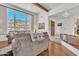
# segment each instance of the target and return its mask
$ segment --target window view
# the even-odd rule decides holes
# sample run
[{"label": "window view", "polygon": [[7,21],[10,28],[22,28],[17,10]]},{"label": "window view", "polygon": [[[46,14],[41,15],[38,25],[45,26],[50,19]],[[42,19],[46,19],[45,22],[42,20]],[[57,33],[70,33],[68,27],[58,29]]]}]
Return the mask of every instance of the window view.
[{"label": "window view", "polygon": [[27,31],[31,31],[32,20],[32,16],[27,14],[26,15],[26,20],[27,18],[25,27]]},{"label": "window view", "polygon": [[25,13],[14,10],[8,8],[7,11],[8,23],[8,29],[9,31],[13,31],[17,30],[15,31],[20,30],[25,30],[23,31],[27,30],[25,31],[31,31],[32,19],[32,15],[26,14]]},{"label": "window view", "polygon": [[16,12],[15,17],[15,22],[16,30],[24,30],[26,19],[27,21],[26,16],[25,14],[20,12]]},{"label": "window view", "polygon": [[7,13],[8,25],[8,30],[10,31],[14,30],[14,10],[10,9],[7,9]]}]

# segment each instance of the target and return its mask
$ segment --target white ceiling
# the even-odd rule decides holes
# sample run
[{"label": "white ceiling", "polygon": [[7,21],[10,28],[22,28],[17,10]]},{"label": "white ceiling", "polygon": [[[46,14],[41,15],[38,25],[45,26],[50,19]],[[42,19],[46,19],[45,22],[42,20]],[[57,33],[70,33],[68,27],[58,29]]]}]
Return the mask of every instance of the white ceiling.
[{"label": "white ceiling", "polygon": [[77,3],[40,3],[41,5],[48,9],[49,9],[49,16],[51,16],[58,13],[71,9],[76,7],[79,6],[79,4]]},{"label": "white ceiling", "polygon": [[75,5],[79,5],[78,3],[40,3],[40,4],[50,10],[55,8],[62,7],[66,7]]},{"label": "white ceiling", "polygon": [[40,3],[41,5],[50,10],[62,5],[64,4],[58,3]]},{"label": "white ceiling", "polygon": [[76,7],[69,10],[67,10],[69,14],[72,14],[74,16],[79,16],[79,6]]},{"label": "white ceiling", "polygon": [[11,4],[24,9],[30,11],[34,13],[40,13],[41,11],[36,8],[33,4],[29,3],[11,3]]},{"label": "white ceiling", "polygon": [[[70,16],[71,14],[74,15],[79,15],[79,7],[76,6],[79,6],[79,4],[77,3],[40,3],[40,4],[49,10],[48,15],[48,16],[52,16],[58,14],[58,13],[62,13],[63,12],[64,14],[64,11],[67,11]],[[40,13],[41,13],[45,11],[40,8],[30,3],[8,3],[11,4],[24,9],[27,10],[31,11],[31,12],[39,14]]]},{"label": "white ceiling", "polygon": [[[47,16],[55,16],[60,18],[64,17],[77,16],[78,18],[79,12],[79,4],[77,3],[39,3],[50,11],[48,13],[50,14]],[[36,6],[30,3],[11,3],[14,5],[22,8],[28,10],[32,12],[36,13],[40,14],[39,13],[43,12],[43,10]]]},{"label": "white ceiling", "polygon": [[59,18],[63,17],[68,16],[66,17],[72,16],[70,17],[74,16],[79,18],[79,6],[72,8],[58,13],[51,16],[57,17],[61,17]]},{"label": "white ceiling", "polygon": [[6,3],[8,4],[2,3],[2,5],[9,5],[18,7],[29,11],[33,13],[38,14],[42,12],[46,12],[45,11],[35,5],[31,3]]}]

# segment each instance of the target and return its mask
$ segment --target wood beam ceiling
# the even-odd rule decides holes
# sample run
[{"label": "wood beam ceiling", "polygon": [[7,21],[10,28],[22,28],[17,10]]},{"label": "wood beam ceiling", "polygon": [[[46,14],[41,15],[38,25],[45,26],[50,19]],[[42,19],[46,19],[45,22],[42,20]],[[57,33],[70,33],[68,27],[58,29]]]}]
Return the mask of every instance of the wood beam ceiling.
[{"label": "wood beam ceiling", "polygon": [[50,11],[48,9],[38,3],[31,3],[42,9],[47,12]]}]

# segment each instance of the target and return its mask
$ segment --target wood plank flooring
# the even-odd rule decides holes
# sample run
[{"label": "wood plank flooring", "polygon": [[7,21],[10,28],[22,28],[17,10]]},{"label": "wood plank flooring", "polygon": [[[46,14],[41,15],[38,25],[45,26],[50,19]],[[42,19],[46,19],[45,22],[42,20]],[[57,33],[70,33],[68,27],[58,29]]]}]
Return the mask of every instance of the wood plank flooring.
[{"label": "wood plank flooring", "polygon": [[49,56],[49,54],[48,49],[44,51],[38,55],[36,56]]},{"label": "wood plank flooring", "polygon": [[38,56],[76,56],[74,54],[64,47],[60,44],[56,42],[50,42],[49,45],[48,49],[39,54]]},{"label": "wood plank flooring", "polygon": [[1,41],[0,44],[0,48],[3,48],[9,45],[8,42],[9,41]]}]

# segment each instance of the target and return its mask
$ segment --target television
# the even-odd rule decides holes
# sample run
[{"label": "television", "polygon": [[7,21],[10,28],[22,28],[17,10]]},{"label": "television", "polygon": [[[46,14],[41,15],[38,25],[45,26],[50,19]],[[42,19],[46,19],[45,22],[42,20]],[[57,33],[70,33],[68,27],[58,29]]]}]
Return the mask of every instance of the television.
[{"label": "television", "polygon": [[62,23],[58,23],[57,26],[62,26]]}]

